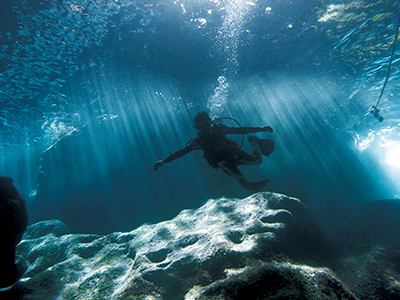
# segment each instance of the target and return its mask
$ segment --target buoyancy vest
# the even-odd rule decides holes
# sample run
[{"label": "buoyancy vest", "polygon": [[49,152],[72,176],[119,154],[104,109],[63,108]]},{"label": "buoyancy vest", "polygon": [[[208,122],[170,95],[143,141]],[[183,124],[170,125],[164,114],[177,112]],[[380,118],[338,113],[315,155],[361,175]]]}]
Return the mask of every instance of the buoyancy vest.
[{"label": "buoyancy vest", "polygon": [[238,153],[240,150],[240,146],[234,141],[226,137],[220,130],[225,125],[214,125],[210,133],[200,133],[198,137],[197,136],[197,141],[200,145],[204,153],[204,157],[210,166],[217,169],[220,162],[234,162]]}]

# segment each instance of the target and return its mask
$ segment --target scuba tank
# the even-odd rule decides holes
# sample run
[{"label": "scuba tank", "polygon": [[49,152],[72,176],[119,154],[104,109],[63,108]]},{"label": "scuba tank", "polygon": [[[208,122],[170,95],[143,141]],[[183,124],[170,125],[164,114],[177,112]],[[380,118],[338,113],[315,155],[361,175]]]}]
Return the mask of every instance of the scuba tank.
[{"label": "scuba tank", "polygon": [[[242,127],[240,123],[235,119],[230,117],[222,117],[220,118],[216,118],[212,119],[212,123],[215,125],[218,125],[222,123],[224,119],[225,120],[231,120],[238,124],[239,128],[241,128]],[[241,149],[243,145],[244,141],[244,134],[242,134],[241,145],[240,143],[239,149]]]}]

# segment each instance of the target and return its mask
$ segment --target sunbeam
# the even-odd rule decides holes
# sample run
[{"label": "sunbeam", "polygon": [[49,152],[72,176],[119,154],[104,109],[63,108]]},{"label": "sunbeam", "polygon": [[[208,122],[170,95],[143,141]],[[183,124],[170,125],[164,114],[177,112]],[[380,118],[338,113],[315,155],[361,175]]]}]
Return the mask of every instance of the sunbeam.
[{"label": "sunbeam", "polygon": [[[351,118],[354,113],[350,108],[341,106],[340,101],[344,96],[334,79],[324,79],[312,77],[298,77],[281,74],[274,74],[274,78],[255,77],[239,80],[237,84],[232,86],[228,99],[229,115],[238,119],[246,125],[270,125],[276,130],[271,136],[276,142],[276,152],[264,165],[263,169],[267,176],[274,178],[269,187],[278,190],[284,190],[288,193],[300,194],[312,204],[321,205],[320,199],[330,198],[332,202],[345,203],[354,199],[356,194],[362,195],[364,200],[372,200],[385,190],[379,188],[379,184],[385,177],[389,178],[390,174],[381,175],[380,181],[374,183],[374,179],[370,174],[370,168],[378,168],[379,164],[376,157],[364,156],[360,154],[357,148],[352,147],[352,136],[351,132],[341,129]],[[359,186],[358,182],[362,177],[365,182],[371,182],[368,186]],[[297,166],[295,174],[290,171],[292,164]],[[307,192],[313,190],[312,195]],[[327,190],[331,191],[326,195]]]}]

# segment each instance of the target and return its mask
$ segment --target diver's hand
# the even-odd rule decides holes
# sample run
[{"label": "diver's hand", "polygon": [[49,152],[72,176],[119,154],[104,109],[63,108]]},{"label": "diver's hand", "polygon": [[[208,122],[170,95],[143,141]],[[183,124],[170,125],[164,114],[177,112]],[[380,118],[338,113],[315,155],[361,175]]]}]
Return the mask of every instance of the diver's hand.
[{"label": "diver's hand", "polygon": [[264,130],[262,131],[271,132],[272,133],[273,132],[273,128],[269,126],[264,126],[263,128]]},{"label": "diver's hand", "polygon": [[158,161],[154,164],[153,169],[155,171],[159,170],[157,169],[159,168],[166,164],[167,163],[163,160],[160,160]]}]

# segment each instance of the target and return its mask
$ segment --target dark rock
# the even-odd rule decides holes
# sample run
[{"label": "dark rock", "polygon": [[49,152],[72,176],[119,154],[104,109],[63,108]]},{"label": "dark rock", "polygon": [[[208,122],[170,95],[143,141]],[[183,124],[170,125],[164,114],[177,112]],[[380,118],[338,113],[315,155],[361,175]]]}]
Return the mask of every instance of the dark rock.
[{"label": "dark rock", "polygon": [[25,202],[16,188],[13,184],[13,180],[8,177],[4,177],[0,176],[0,249],[0,288],[7,288],[16,282],[23,274],[26,268],[25,263],[20,259],[16,259],[15,250],[16,252],[16,246],[20,241],[27,227],[28,221],[28,216]]},{"label": "dark rock", "polygon": [[256,262],[255,264],[251,264],[240,270],[227,270],[228,278],[214,283],[209,286],[203,287],[194,287],[187,295],[187,299],[205,300],[220,299],[228,300],[251,299],[288,299],[292,300],[313,299],[357,299],[352,293],[335,275],[331,270],[323,268],[314,268],[304,265],[297,265],[290,263],[267,263]]},{"label": "dark rock", "polygon": [[365,250],[363,254],[351,256],[338,262],[334,267],[336,273],[353,291],[355,295],[361,299],[378,299],[393,300],[400,299],[400,253],[395,251],[390,250],[377,247],[373,247]]}]

